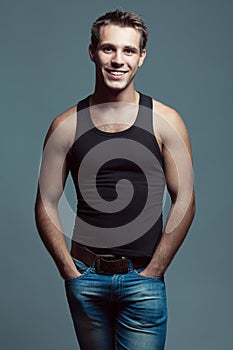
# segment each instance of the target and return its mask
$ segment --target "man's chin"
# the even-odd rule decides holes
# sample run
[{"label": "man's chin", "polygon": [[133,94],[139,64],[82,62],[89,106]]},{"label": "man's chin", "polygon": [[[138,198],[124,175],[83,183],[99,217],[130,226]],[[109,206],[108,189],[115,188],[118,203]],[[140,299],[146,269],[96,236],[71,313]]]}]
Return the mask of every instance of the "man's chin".
[{"label": "man's chin", "polygon": [[113,91],[119,91],[124,90],[127,86],[127,84],[126,83],[114,82],[108,82],[110,81],[106,82],[107,87]]}]

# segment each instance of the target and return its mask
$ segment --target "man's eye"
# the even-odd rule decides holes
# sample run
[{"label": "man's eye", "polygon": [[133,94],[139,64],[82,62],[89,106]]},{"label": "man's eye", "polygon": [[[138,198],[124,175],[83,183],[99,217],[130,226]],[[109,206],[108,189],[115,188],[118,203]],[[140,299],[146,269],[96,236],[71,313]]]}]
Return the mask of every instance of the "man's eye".
[{"label": "man's eye", "polygon": [[103,50],[105,52],[112,52],[112,48],[110,47],[104,47]]},{"label": "man's eye", "polygon": [[126,54],[129,54],[130,55],[134,53],[134,50],[130,49],[125,49]]}]

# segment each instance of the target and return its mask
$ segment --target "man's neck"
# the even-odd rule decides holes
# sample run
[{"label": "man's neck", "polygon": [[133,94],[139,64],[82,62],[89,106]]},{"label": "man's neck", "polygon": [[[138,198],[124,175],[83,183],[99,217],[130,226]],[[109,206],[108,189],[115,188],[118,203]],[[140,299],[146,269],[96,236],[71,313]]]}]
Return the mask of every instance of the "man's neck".
[{"label": "man's neck", "polygon": [[97,87],[92,95],[91,94],[90,103],[91,105],[95,105],[104,103],[117,102],[121,102],[138,104],[139,102],[139,94],[134,88],[132,89],[128,89],[117,91],[116,91],[108,89],[107,88],[106,91],[102,91],[106,90],[102,88],[100,92],[98,88]]}]

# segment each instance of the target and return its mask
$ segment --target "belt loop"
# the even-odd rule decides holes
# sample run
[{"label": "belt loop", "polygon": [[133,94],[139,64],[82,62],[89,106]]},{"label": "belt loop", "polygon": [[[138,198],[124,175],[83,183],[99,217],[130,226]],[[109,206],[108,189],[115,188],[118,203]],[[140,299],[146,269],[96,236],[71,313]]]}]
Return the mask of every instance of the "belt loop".
[{"label": "belt loop", "polygon": [[129,271],[133,271],[134,269],[132,261],[129,257],[128,260],[128,267]]},{"label": "belt loop", "polygon": [[96,260],[93,260],[92,265],[91,263],[91,267],[95,269],[96,267]]}]

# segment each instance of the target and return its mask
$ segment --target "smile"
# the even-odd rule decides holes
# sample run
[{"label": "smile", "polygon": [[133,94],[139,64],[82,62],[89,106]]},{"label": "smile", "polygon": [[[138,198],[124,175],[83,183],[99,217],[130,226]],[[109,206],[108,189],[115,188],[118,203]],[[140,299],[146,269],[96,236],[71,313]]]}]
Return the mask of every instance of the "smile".
[{"label": "smile", "polygon": [[106,71],[110,74],[117,77],[123,76],[126,72],[127,73],[126,71],[122,71],[112,70],[107,69]]}]

